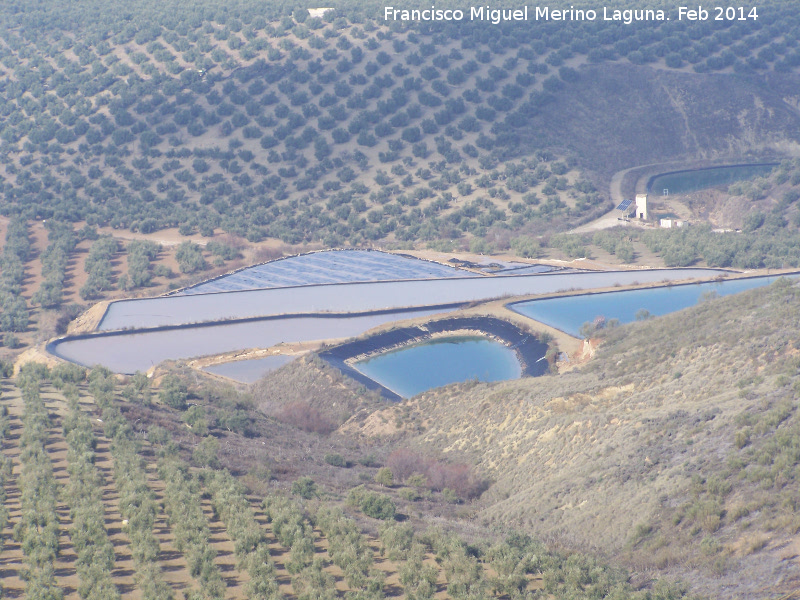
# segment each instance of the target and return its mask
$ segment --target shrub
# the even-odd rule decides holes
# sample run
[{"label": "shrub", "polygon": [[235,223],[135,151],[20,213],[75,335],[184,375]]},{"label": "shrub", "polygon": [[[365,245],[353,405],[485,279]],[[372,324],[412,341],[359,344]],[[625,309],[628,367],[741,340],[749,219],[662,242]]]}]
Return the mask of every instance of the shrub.
[{"label": "shrub", "polygon": [[377,472],[374,478],[375,482],[382,486],[391,487],[394,483],[394,478],[391,470],[387,467],[381,467]]},{"label": "shrub", "polygon": [[185,241],[178,245],[175,257],[178,262],[181,273],[189,274],[204,270],[209,267],[202,254],[202,250],[200,246],[189,241]]},{"label": "shrub", "polygon": [[394,519],[396,514],[396,508],[395,504],[391,498],[385,495],[372,492],[367,492],[362,499],[359,507],[364,514],[375,519],[388,520]]},{"label": "shrub", "polygon": [[294,402],[283,405],[273,416],[281,422],[291,425],[308,432],[323,434],[327,434],[336,429],[336,425],[329,420],[318,410],[305,402]]},{"label": "shrub", "polygon": [[186,384],[180,380],[177,376],[171,374],[164,377],[161,384],[161,389],[159,393],[159,397],[162,402],[167,405],[178,410],[184,410],[186,407],[186,401],[188,397],[188,390]]},{"label": "shrub", "polygon": [[291,489],[291,493],[305,499],[311,499],[318,496],[318,488],[314,481],[309,477],[303,476],[292,483]]},{"label": "shrub", "polygon": [[345,468],[348,466],[348,462],[344,458],[342,455],[335,453],[325,455],[324,459],[326,463],[333,466]]}]

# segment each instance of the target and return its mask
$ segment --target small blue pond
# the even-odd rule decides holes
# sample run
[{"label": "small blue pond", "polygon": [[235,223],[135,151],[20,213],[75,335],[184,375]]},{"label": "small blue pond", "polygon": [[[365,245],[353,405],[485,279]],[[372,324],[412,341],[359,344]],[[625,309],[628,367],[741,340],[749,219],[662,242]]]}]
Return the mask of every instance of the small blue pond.
[{"label": "small blue pond", "polygon": [[477,336],[457,336],[437,339],[392,351],[358,362],[353,366],[360,372],[401,396],[408,398],[429,389],[472,379],[483,381],[495,381],[519,378],[522,372],[521,366],[515,351],[498,342]]},{"label": "small blue pond", "polygon": [[617,319],[622,323],[635,321],[637,311],[645,310],[654,316],[663,315],[689,307],[698,303],[704,294],[713,293],[720,296],[728,295],[771,284],[780,277],[769,276],[700,284],[683,285],[603,293],[528,301],[509,305],[512,310],[545,324],[556,328],[576,337],[580,337],[579,330],[584,323],[594,321],[596,317],[602,316],[608,320]]}]

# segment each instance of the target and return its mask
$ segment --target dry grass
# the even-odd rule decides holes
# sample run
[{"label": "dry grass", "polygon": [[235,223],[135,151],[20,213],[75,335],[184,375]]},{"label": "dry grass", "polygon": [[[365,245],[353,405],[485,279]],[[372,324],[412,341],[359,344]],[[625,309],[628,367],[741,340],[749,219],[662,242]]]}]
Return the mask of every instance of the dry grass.
[{"label": "dry grass", "polygon": [[[596,357],[584,368],[568,374],[493,384],[460,384],[434,391],[383,412],[393,412],[408,444],[460,460],[473,461],[494,483],[476,508],[482,522],[495,526],[513,525],[572,547],[599,547],[631,565],[676,573],[689,571],[691,579],[714,597],[724,597],[723,587],[742,585],[741,568],[755,581],[767,582],[783,568],[766,535],[785,541],[795,534],[793,488],[800,424],[793,399],[800,388],[796,344],[800,314],[800,291],[792,286],[777,286],[709,302],[673,315],[610,330]],[[750,539],[733,558],[726,549],[746,530]],[[735,434],[745,426],[751,430],[746,446]]]}]

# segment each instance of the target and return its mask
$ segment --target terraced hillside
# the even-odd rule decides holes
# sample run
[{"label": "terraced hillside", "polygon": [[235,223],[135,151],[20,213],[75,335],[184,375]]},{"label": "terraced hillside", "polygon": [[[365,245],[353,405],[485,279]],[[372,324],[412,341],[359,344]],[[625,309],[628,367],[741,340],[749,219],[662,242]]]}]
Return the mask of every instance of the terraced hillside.
[{"label": "terraced hillside", "polygon": [[[194,446],[185,444],[185,430],[171,410],[139,404],[144,398],[123,389],[121,403],[113,376],[99,369],[87,375],[79,368],[63,367],[50,371],[39,365],[28,365],[14,381],[4,379],[0,425],[3,464],[0,474],[4,510],[0,515],[0,559],[4,597],[189,599],[364,598],[405,597],[425,598],[518,597],[591,594],[597,589],[631,598],[650,598],[649,592],[634,590],[622,571],[604,566],[583,555],[555,553],[519,533],[500,542],[500,532],[481,532],[481,541],[469,545],[453,535],[446,519],[426,529],[403,523],[399,511],[408,509],[387,496],[385,476],[351,491],[345,504],[337,486],[324,489],[307,476],[287,481],[285,471],[274,479],[257,475],[268,465],[262,462],[245,480],[266,483],[270,491],[255,497],[222,464],[231,454],[220,449],[218,437],[227,445],[260,440],[274,457],[283,436],[303,440],[304,431],[270,421],[284,432],[267,437],[251,432],[247,437],[201,430],[197,403],[186,414]],[[655,588],[676,598],[686,597],[680,589],[661,582]],[[346,466],[326,457],[324,464],[330,472]],[[165,398],[174,384],[161,382]],[[294,462],[299,472],[313,472]],[[323,460],[310,454],[309,463]]]}]

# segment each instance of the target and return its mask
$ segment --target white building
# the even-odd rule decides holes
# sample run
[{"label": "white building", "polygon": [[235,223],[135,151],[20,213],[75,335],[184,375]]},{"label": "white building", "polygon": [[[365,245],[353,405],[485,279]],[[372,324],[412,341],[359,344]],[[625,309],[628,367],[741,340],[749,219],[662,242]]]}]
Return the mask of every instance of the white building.
[{"label": "white building", "polygon": [[637,194],[635,199],[636,207],[636,218],[643,220],[648,220],[647,194]]},{"label": "white building", "polygon": [[323,8],[309,8],[308,11],[310,17],[322,18],[326,12],[334,10],[334,8],[328,7]]},{"label": "white building", "polygon": [[660,219],[660,224],[659,222],[661,228],[680,228],[684,226],[685,222],[681,220],[673,219]]}]

